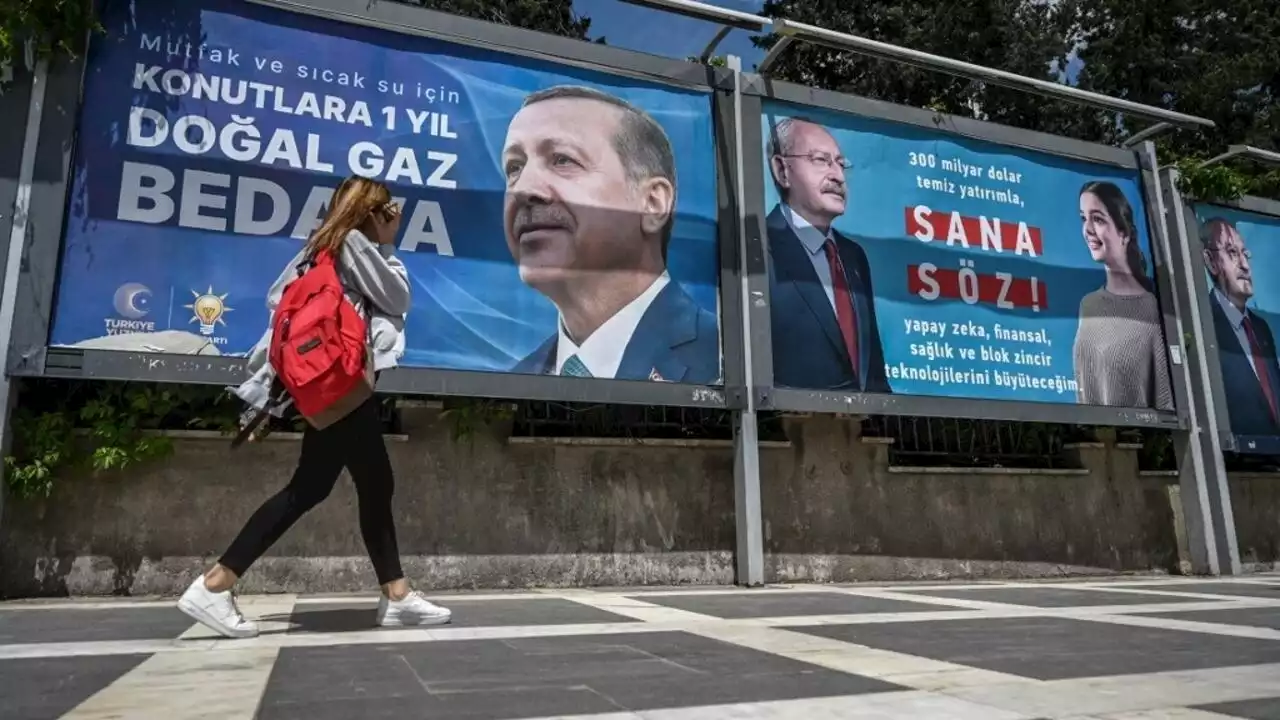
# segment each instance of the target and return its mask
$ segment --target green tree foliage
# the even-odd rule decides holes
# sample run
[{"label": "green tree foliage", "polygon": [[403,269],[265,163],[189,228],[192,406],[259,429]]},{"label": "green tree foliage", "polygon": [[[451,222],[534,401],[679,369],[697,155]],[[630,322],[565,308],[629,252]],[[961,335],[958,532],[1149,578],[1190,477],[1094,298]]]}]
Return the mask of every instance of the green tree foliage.
[{"label": "green tree foliage", "polygon": [[[1275,150],[1280,142],[1280,3],[1270,0],[1071,0],[1064,10],[1075,15],[1084,66],[1078,81],[1083,88],[1211,119],[1219,126],[1206,132],[1184,131],[1166,135],[1157,142],[1162,157],[1185,158],[1184,169],[1225,150],[1229,144],[1245,144]],[[1280,172],[1247,163],[1231,163],[1231,171],[1190,178],[1191,190],[1198,184],[1202,192],[1236,193],[1240,191],[1280,197]],[[1103,140],[1120,140],[1139,128],[1110,117]]]},{"label": "green tree foliage", "polygon": [[[762,13],[830,28],[906,47],[1048,80],[1056,79],[1055,70],[1071,50],[1072,13],[1063,11],[1059,4],[1021,0],[956,0],[943,4],[918,0],[767,0]],[[1078,126],[1087,119],[1082,114],[1065,112],[1059,105],[1000,88],[930,71],[864,57],[852,53],[797,43],[788,49],[772,73],[784,79],[821,88],[857,94],[871,98],[1024,127],[1082,134]],[[763,47],[771,47],[775,39],[768,36],[756,40]]]},{"label": "green tree foliage", "polygon": [[[94,19],[94,0],[0,0],[0,65],[46,57],[58,53],[73,55],[78,53],[87,34],[99,28]],[[25,57],[28,43],[33,57]]]},{"label": "green tree foliage", "polygon": [[[24,58],[26,45],[30,43],[33,59],[58,54],[74,56],[80,52],[87,34],[101,29],[96,21],[94,0],[0,0],[0,65],[18,62]],[[584,40],[590,27],[590,19],[577,16],[572,9],[572,0],[396,0],[401,2],[496,23],[505,24]]]},{"label": "green tree foliage", "polygon": [[[1198,163],[1238,142],[1275,150],[1280,136],[1280,4],[1273,0],[1029,0],[960,0],[944,4],[919,0],[874,0],[852,3],[835,0],[768,0],[763,12],[1032,77],[1057,80],[1073,53],[1085,63],[1077,83],[1084,89],[1213,119],[1220,127],[1208,132],[1184,131],[1168,134],[1157,142],[1163,162],[1176,162],[1187,178],[1183,188],[1203,197],[1232,197],[1244,192],[1280,197],[1280,172],[1239,164],[1212,171],[1199,171]],[[829,49],[800,45],[789,48],[774,73],[787,80],[868,97],[1106,143],[1118,143],[1145,126],[1143,122],[1089,109]],[[776,40],[767,35],[756,42],[767,48]]]}]

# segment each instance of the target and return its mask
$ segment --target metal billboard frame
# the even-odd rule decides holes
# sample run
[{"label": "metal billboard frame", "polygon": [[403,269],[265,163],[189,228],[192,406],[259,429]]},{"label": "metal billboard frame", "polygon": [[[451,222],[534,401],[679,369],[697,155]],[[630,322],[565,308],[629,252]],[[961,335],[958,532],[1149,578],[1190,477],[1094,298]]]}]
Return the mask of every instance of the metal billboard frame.
[{"label": "metal billboard frame", "polygon": [[[775,386],[771,374],[755,377],[763,408],[794,412],[905,415],[1101,425],[1179,429],[1187,427],[1187,409],[1176,402],[1174,411],[1036,402],[941,397],[929,395],[891,395]],[[765,100],[926,129],[1061,157],[1136,170],[1146,206],[1150,207],[1151,174],[1145,170],[1139,154],[1134,151],[864,98],[752,75],[744,90],[744,117],[761,117]],[[750,157],[754,158],[743,171],[758,194],[746,197],[762,243],[767,247],[765,223],[762,131],[756,126]],[[1166,343],[1178,341],[1175,318],[1162,303]],[[1157,283],[1161,288],[1171,283],[1167,262],[1156,261]],[[1159,255],[1161,226],[1148,222],[1153,255]],[[763,312],[768,313],[769,291],[766,283]]]},{"label": "metal billboard frame", "polygon": [[[1208,373],[1211,381],[1216,411],[1216,428],[1224,449],[1244,454],[1256,454],[1271,455],[1280,454],[1280,436],[1265,448],[1242,446],[1250,442],[1245,438],[1256,437],[1236,434],[1230,425],[1227,407],[1228,400],[1224,390],[1216,331],[1210,310],[1211,290],[1206,279],[1207,271],[1198,241],[1200,222],[1195,212],[1193,205],[1206,205],[1252,213],[1280,221],[1280,201],[1256,196],[1245,196],[1232,200],[1209,201],[1180,196],[1182,230],[1185,234],[1190,247],[1189,270],[1193,276],[1188,280],[1195,288],[1202,306],[1202,327],[1198,328],[1205,346],[1209,366]],[[1243,154],[1243,149],[1234,148],[1206,164]],[[1176,179],[1178,171],[1170,169],[1169,174]]]},{"label": "metal billboard frame", "polygon": [[[762,126],[763,99],[921,127],[982,141],[1137,171],[1146,209],[1165,332],[1172,355],[1183,355],[1179,328],[1190,324],[1172,279],[1184,255],[1166,224],[1169,212],[1155,213],[1162,195],[1153,147],[1122,149],[811,88],[742,72],[739,59],[729,57],[729,68],[717,68],[469,19],[403,4],[365,0],[247,0],[259,6],[502,53],[608,75],[707,92],[715,135],[722,387],[657,382],[567,378],[506,373],[403,368],[384,373],[378,388],[386,392],[718,408],[734,410],[737,581],[748,586],[763,583],[764,565],[756,410],[773,410],[852,414],[893,414],[1169,428],[1192,453],[1178,456],[1183,485],[1202,493],[1183,499],[1188,515],[1196,571],[1239,572],[1229,563],[1235,540],[1220,540],[1231,524],[1216,516],[1212,494],[1223,488],[1217,483],[1205,498],[1206,448],[1193,443],[1197,406],[1184,363],[1171,363],[1179,391],[1174,412],[1037,402],[851,393],[774,387],[773,377]],[[243,378],[243,358],[48,347],[57,284],[86,65],[83,59],[55,64],[48,75],[46,108],[36,133],[42,140],[33,150],[36,179],[30,191],[30,218],[17,286],[16,308],[7,366],[10,375],[219,384],[234,384]],[[791,41],[804,40],[967,76],[987,69],[783,20],[771,24],[787,32],[769,56],[775,58]],[[701,17],[728,27],[760,25],[765,19],[685,0],[627,0],[639,4]],[[1143,117],[1198,126],[1210,122],[1099,96],[1085,99],[1104,107],[1145,108]],[[722,29],[704,51],[704,60],[726,33]],[[1044,95],[1053,88],[1015,86]],[[1147,137],[1163,127],[1159,123],[1137,135]],[[1219,387],[1209,402],[1223,403]]]},{"label": "metal billboard frame", "polygon": [[[58,280],[76,140],[79,130],[85,61],[83,57],[72,65],[50,74],[49,98],[63,110],[43,118],[37,163],[60,168],[58,179],[32,188],[33,231],[29,232],[17,297],[13,341],[9,348],[7,370],[12,377],[51,377],[234,385],[243,379],[243,358],[54,347],[48,345]],[[723,125],[726,108],[716,95],[734,91],[734,71],[480,21],[398,3],[370,3],[365,0],[248,0],[252,4],[333,21],[426,38],[614,76],[705,92],[714,127]],[[736,287],[723,285],[737,256],[735,227],[738,219],[727,171],[734,161],[725,142],[716,142],[717,159],[720,318],[723,385],[580,378],[403,367],[383,373],[378,389],[394,393],[531,399],[734,409],[745,403],[746,385],[734,368],[733,345],[725,330],[738,326]]]},{"label": "metal billboard frame", "polygon": [[1221,383],[1213,347],[1215,335],[1204,336],[1204,319],[1208,313],[1203,274],[1194,270],[1199,258],[1188,239],[1184,221],[1183,199],[1177,187],[1176,171],[1159,169],[1154,143],[1146,141],[1140,145],[1155,181],[1150,211],[1160,214],[1155,220],[1162,226],[1166,253],[1173,266],[1169,271],[1177,277],[1190,276],[1189,280],[1172,285],[1166,292],[1178,315],[1178,332],[1190,341],[1184,345],[1184,359],[1175,372],[1175,389],[1190,417],[1189,427],[1172,433],[1182,508],[1192,569],[1196,573],[1238,575],[1241,568],[1227,477],[1219,434],[1213,430],[1222,418]]}]

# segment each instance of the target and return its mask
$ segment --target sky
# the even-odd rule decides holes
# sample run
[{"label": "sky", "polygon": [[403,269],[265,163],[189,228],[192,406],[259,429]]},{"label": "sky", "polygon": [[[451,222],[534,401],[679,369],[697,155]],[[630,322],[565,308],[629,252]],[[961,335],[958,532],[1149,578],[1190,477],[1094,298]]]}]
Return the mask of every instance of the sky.
[{"label": "sky", "polygon": [[[634,50],[680,58],[699,55],[720,27],[715,24],[625,3],[620,0],[574,0],[574,11],[591,19],[590,38],[604,37],[609,45]],[[734,29],[717,48],[716,55],[734,54],[742,58],[744,70],[752,70],[765,53],[751,43],[752,32]],[[749,13],[759,13],[764,0],[701,0],[707,3]]]},{"label": "sky", "polygon": [[[620,0],[574,0],[574,11],[591,19],[590,38],[604,37],[609,45],[682,59],[699,54],[719,29],[718,25],[625,3]],[[744,70],[752,71],[765,53],[753,45],[750,31],[734,30],[717,46],[716,55],[734,54],[742,58]],[[706,3],[749,13],[759,13],[764,0],[701,0]],[[1073,83],[1082,65],[1078,58],[1072,57],[1067,66],[1067,80]]]}]

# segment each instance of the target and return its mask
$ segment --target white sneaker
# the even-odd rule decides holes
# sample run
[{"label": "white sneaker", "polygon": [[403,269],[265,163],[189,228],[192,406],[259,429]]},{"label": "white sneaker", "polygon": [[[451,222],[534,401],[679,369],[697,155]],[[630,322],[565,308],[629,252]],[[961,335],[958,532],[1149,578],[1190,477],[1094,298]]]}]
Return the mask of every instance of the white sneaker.
[{"label": "white sneaker", "polygon": [[377,614],[377,625],[384,627],[423,626],[448,624],[451,620],[451,611],[429,602],[421,592],[412,591],[403,600],[390,600],[385,594],[380,596]]},{"label": "white sneaker", "polygon": [[189,587],[179,599],[178,608],[184,613],[203,625],[228,638],[249,638],[259,635],[259,629],[256,623],[245,619],[238,607],[230,590],[216,593],[208,589],[202,574]]}]

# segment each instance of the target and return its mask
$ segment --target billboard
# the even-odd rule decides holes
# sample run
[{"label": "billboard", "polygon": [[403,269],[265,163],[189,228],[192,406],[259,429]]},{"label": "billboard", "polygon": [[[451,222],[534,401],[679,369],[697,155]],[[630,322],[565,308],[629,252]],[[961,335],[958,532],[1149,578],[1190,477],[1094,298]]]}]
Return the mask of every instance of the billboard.
[{"label": "billboard", "polygon": [[1280,372],[1274,328],[1280,327],[1280,283],[1268,279],[1276,276],[1259,270],[1280,261],[1280,218],[1221,206],[1199,204],[1193,206],[1198,223],[1199,248],[1204,262],[1210,297],[1208,301],[1218,348],[1224,398],[1232,434],[1236,436],[1237,451],[1280,455]]},{"label": "billboard", "polygon": [[266,292],[318,221],[335,187],[350,173],[385,181],[405,209],[396,251],[410,275],[414,303],[405,320],[406,367],[720,384],[716,170],[710,93],[614,76],[467,46],[328,21],[232,0],[109,2],[89,57],[50,344],[57,346],[191,354],[242,355],[251,349],[267,326]]},{"label": "billboard", "polygon": [[1174,401],[1161,312],[1154,285],[1147,220],[1138,171],[1054,156],[907,125],[765,100],[762,115],[774,381],[780,387],[1174,410]]}]

